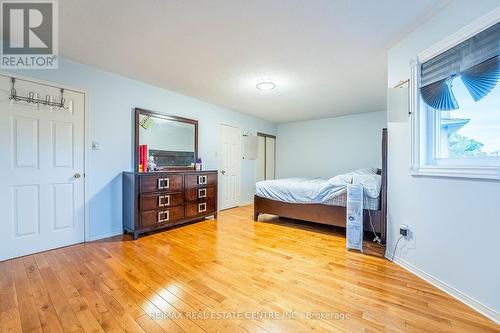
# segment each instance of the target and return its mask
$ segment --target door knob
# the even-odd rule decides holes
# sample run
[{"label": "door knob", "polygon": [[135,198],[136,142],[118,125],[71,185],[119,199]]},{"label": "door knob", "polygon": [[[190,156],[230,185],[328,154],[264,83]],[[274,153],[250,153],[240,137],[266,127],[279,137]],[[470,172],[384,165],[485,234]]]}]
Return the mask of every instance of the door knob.
[{"label": "door knob", "polygon": [[225,174],[225,170],[221,170],[221,173],[224,175]]},{"label": "door knob", "polygon": [[75,179],[77,179],[81,178],[81,174],[79,173],[75,173],[74,176]]}]

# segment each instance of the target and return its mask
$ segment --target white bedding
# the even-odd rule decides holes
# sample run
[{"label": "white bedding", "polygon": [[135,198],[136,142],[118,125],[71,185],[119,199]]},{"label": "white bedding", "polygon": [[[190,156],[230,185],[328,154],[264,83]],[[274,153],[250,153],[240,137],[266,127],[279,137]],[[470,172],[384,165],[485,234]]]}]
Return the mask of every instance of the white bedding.
[{"label": "white bedding", "polygon": [[256,183],[256,192],[258,196],[274,200],[292,203],[325,203],[330,202],[336,197],[344,194],[349,184],[359,184],[363,186],[364,192],[364,196],[373,199],[379,198],[381,186],[381,176],[376,173],[376,169],[369,168],[357,170],[349,173],[336,176],[329,179],[317,178],[291,178],[261,181]]}]

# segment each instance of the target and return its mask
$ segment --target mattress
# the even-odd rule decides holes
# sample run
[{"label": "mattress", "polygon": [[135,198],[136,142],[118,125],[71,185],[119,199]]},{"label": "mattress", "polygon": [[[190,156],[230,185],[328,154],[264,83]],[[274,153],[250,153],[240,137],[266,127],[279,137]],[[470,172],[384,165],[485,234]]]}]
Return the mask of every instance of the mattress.
[{"label": "mattress", "polygon": [[358,184],[363,186],[364,192],[364,208],[371,210],[378,210],[380,202],[381,176],[376,173],[377,169],[362,169],[333,177],[329,179],[317,178],[291,178],[261,181],[256,183],[256,194],[261,197],[284,202],[305,204],[310,203],[316,203],[337,206],[346,206],[347,202],[347,187],[351,184]]}]

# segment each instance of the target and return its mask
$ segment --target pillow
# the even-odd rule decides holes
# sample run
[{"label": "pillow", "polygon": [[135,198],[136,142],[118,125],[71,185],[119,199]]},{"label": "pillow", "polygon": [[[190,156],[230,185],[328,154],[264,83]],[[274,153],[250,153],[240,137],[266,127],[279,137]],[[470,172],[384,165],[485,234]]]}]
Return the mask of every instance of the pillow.
[{"label": "pillow", "polygon": [[330,185],[335,186],[344,186],[350,184],[352,184],[352,179],[353,175],[349,174],[342,174],[328,179],[327,183]]},{"label": "pillow", "polygon": [[378,168],[363,168],[356,170],[348,174],[368,175],[378,174]]}]

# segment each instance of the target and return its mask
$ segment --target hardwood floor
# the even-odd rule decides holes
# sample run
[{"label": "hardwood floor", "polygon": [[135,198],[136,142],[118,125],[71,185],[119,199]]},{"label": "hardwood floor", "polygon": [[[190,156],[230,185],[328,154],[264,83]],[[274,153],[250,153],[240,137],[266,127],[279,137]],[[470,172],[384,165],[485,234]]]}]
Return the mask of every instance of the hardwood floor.
[{"label": "hardwood floor", "polygon": [[346,251],[343,233],[337,229],[325,228],[314,231],[310,227],[252,221],[252,206],[220,212],[218,222],[211,220],[144,236],[135,242],[127,235],[50,251],[0,263],[0,314],[1,332],[122,332],[310,332],[500,332],[499,326],[415,276],[385,259]]}]

